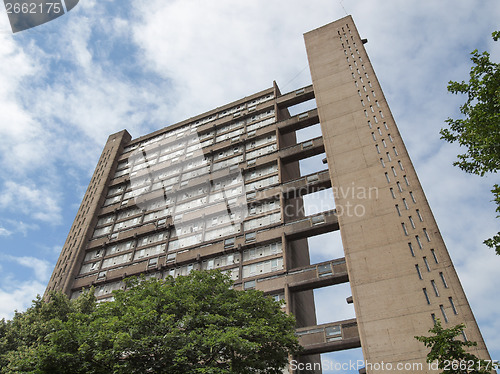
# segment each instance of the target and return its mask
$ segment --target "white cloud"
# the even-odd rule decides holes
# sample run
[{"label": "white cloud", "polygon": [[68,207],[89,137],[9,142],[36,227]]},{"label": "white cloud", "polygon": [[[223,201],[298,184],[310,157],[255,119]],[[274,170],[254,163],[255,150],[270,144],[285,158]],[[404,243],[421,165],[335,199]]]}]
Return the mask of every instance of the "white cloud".
[{"label": "white cloud", "polygon": [[8,236],[12,235],[12,232],[2,227],[0,227],[0,236]]},{"label": "white cloud", "polygon": [[58,197],[51,188],[47,187],[39,188],[33,184],[22,184],[12,181],[6,181],[2,187],[0,198],[0,208],[7,209],[13,211],[20,211],[38,221],[58,224],[61,219],[61,208],[59,202]]},{"label": "white cloud", "polygon": [[11,319],[13,316],[15,310],[22,311],[28,307],[38,294],[42,295],[47,284],[36,281],[26,281],[24,282],[18,282],[14,283],[14,286],[8,288],[4,286],[0,287],[0,318]]},{"label": "white cloud", "polygon": [[51,265],[48,261],[33,257],[29,256],[25,256],[19,257],[7,255],[2,257],[3,258],[29,268],[32,269],[38,282],[45,282],[49,279],[51,272]]}]

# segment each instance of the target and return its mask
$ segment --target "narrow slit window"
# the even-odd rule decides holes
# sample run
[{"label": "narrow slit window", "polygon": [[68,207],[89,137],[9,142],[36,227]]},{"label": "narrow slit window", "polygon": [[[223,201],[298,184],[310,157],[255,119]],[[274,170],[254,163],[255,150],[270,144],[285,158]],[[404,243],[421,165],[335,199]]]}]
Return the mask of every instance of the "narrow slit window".
[{"label": "narrow slit window", "polygon": [[379,114],[382,119],[384,118],[383,112],[381,111],[379,111]]},{"label": "narrow slit window", "polygon": [[375,146],[378,153],[380,154],[381,153],[380,150],[379,146],[376,144]]},{"label": "narrow slit window", "polygon": [[410,254],[411,252],[412,257],[415,257],[415,252],[414,254],[413,246],[411,242],[410,243],[409,241],[408,246],[410,250]]},{"label": "narrow slit window", "polygon": [[377,130],[380,136],[381,135],[382,137],[382,132],[380,128],[381,127],[377,127]]},{"label": "narrow slit window", "polygon": [[378,118],[375,116],[373,116],[374,122],[377,123],[378,123]]},{"label": "narrow slit window", "polygon": [[435,325],[437,321],[436,322],[436,317],[434,313],[431,313],[431,317],[433,321],[434,325]]},{"label": "narrow slit window", "polygon": [[419,209],[416,209],[416,212],[418,217],[421,222],[423,222],[423,218],[420,213]]},{"label": "narrow slit window", "polygon": [[380,158],[380,160],[382,167],[385,167],[385,164],[383,158]]},{"label": "narrow slit window", "polygon": [[419,279],[422,280],[423,278],[418,264],[415,264],[415,266]]},{"label": "narrow slit window", "polygon": [[363,86],[364,93],[365,92],[367,92],[367,90],[365,86]]},{"label": "narrow slit window", "polygon": [[397,156],[399,155],[397,151],[396,147],[393,147],[393,151],[396,157]]},{"label": "narrow slit window", "polygon": [[402,199],[402,200],[406,210],[410,209],[409,208],[407,202],[405,198]]},{"label": "narrow slit window", "polygon": [[428,242],[429,242],[431,241],[427,231],[424,227],[423,231],[425,235]]},{"label": "narrow slit window", "polygon": [[373,97],[376,97],[376,95],[374,91],[371,91]]},{"label": "narrow slit window", "polygon": [[415,202],[416,204],[416,200],[412,192],[409,192],[411,198],[414,204]]},{"label": "narrow slit window", "polygon": [[365,105],[364,100],[361,100],[361,103],[364,108]]},{"label": "narrow slit window", "polygon": [[397,203],[395,206],[397,212],[399,216],[401,216],[401,212],[400,211],[399,206]]},{"label": "narrow slit window", "polygon": [[368,117],[368,112],[365,110],[364,109],[365,117]]},{"label": "narrow slit window", "polygon": [[428,272],[432,271],[431,270],[426,256],[424,256],[423,259],[425,265]]},{"label": "narrow slit window", "polygon": [[409,183],[409,181],[406,175],[403,176],[403,177],[407,186],[411,185]]},{"label": "narrow slit window", "polygon": [[445,278],[443,272],[440,272],[439,274],[445,288],[448,288],[448,286]]},{"label": "narrow slit window", "polygon": [[431,305],[429,304],[431,304],[430,301],[426,288],[423,288],[423,292],[427,302],[427,304]]},{"label": "narrow slit window", "polygon": [[401,161],[398,160],[398,164],[401,170],[403,171],[404,169],[402,164]]},{"label": "narrow slit window", "polygon": [[368,125],[371,130],[372,126],[371,121],[368,121]]},{"label": "narrow slit window", "polygon": [[431,284],[435,293],[436,297],[439,297],[439,292],[436,284],[434,280],[431,280]]},{"label": "narrow slit window", "polygon": [[[380,107],[380,105],[377,99],[375,102],[377,107]],[[380,117],[383,118],[383,116]]]},{"label": "narrow slit window", "polygon": [[384,139],[382,139],[382,141],[384,148],[387,148],[387,145]]},{"label": "narrow slit window", "polygon": [[452,297],[450,297],[448,298],[452,309],[454,314],[457,315],[458,313],[454,303]]},{"label": "narrow slit window", "polygon": [[415,237],[418,245],[420,249],[424,249],[423,248],[422,244],[418,235],[415,236]]},{"label": "narrow slit window", "polygon": [[407,228],[406,227],[405,223],[401,223],[402,227],[403,230],[405,235],[408,236]]},{"label": "narrow slit window", "polygon": [[388,135],[390,142],[393,142],[393,139],[391,135],[389,133]]},{"label": "narrow slit window", "polygon": [[374,132],[371,133],[371,134],[374,141],[376,141],[376,137]]},{"label": "narrow slit window", "polygon": [[374,112],[374,110],[372,105],[370,105],[370,110],[373,114]]},{"label": "narrow slit window", "polygon": [[440,309],[442,313],[444,320],[447,324],[448,320],[448,319],[444,309],[444,306],[442,305],[440,305]]},{"label": "narrow slit window", "polygon": [[393,198],[394,199],[397,197],[395,196],[393,188],[390,188],[390,191]]},{"label": "narrow slit window", "polygon": [[385,174],[387,182],[390,183],[390,179],[388,173],[386,172]]},{"label": "narrow slit window", "polygon": [[410,215],[409,217],[409,220],[411,225],[414,230],[415,228],[415,224],[413,219]]},{"label": "narrow slit window", "polygon": [[369,96],[370,95],[366,95],[366,98],[369,103],[371,100]]},{"label": "narrow slit window", "polygon": [[396,178],[397,174],[396,171],[394,167],[391,167],[391,169],[393,173],[393,174]]},{"label": "narrow slit window", "polygon": [[438,261],[438,259],[434,249],[431,249],[431,253],[433,256],[433,258],[436,264],[440,263]]},{"label": "narrow slit window", "polygon": [[391,157],[389,152],[386,152],[386,155],[389,162],[392,161]]},{"label": "narrow slit window", "polygon": [[401,185],[399,181],[397,181],[397,186],[399,191],[402,192],[403,192]]},{"label": "narrow slit window", "polygon": [[361,98],[361,92],[362,91],[358,90],[358,94]]}]

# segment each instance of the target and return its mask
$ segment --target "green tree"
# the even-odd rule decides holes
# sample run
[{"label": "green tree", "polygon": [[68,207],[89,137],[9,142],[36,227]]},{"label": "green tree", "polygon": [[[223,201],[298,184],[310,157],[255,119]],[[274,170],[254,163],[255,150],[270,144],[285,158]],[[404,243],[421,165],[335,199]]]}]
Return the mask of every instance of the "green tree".
[{"label": "green tree", "polygon": [[[459,107],[464,119],[446,119],[449,128],[440,129],[441,138],[451,143],[456,142],[466,148],[466,152],[457,156],[458,160],[453,164],[466,172],[483,176],[490,173],[497,173],[500,168],[500,64],[492,62],[488,52],[479,53],[477,49],[471,53],[473,65],[470,72],[470,78],[468,82],[460,82],[450,81],[448,85],[448,91],[455,94],[467,94],[467,101]],[[496,235],[484,241],[486,245],[495,249],[497,254],[500,255],[500,231]],[[496,212],[500,214],[500,184],[494,184],[492,191],[496,205]],[[496,31],[491,34],[496,42],[500,37],[500,31]]]},{"label": "green tree", "polygon": [[491,374],[497,365],[489,361],[482,360],[478,358],[473,354],[466,352],[465,347],[477,346],[477,342],[465,341],[456,338],[461,335],[465,325],[461,324],[455,326],[447,329],[443,328],[439,320],[437,320],[433,328],[428,331],[435,335],[429,337],[423,336],[416,336],[415,338],[426,345],[425,346],[431,349],[427,356],[427,362],[430,363],[437,361],[439,369],[443,369],[442,374]]},{"label": "green tree", "polygon": [[[281,310],[281,305],[259,291],[237,291],[231,288],[233,282],[226,276],[217,271],[205,272],[196,271],[185,277],[146,280],[142,278],[127,279],[127,291],[114,291],[114,301],[97,304],[91,293],[86,294],[74,303],[59,295],[53,296],[50,302],[36,300],[33,307],[24,313],[16,313],[12,321],[3,322],[0,326],[0,345],[5,341],[6,353],[0,355],[3,365],[2,373],[52,373],[90,374],[167,373],[175,374],[196,373],[281,373],[290,355],[301,349],[295,334],[295,319]],[[21,332],[21,337],[12,340],[6,339],[14,325],[29,330],[26,334]],[[56,311],[45,318],[36,310],[46,308],[56,302],[61,305],[51,307]],[[35,331],[24,324],[29,320],[45,327]]]}]

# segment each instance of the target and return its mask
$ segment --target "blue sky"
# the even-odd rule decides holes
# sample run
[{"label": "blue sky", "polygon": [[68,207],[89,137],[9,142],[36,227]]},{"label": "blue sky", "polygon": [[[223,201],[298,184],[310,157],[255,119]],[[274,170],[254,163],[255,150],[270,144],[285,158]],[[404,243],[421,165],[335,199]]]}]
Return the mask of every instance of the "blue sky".
[{"label": "blue sky", "polygon": [[[499,229],[489,189],[499,179],[497,175],[481,178],[466,174],[451,165],[459,148],[439,140],[439,130],[448,116],[456,117],[462,98],[446,93],[447,81],[467,79],[470,66],[469,52],[476,48],[491,51],[494,60],[500,61],[500,47],[490,37],[500,18],[500,3],[494,0],[474,1],[319,0],[307,1],[288,0],[237,2],[225,0],[211,2],[150,0],[81,0],[79,5],[66,15],[50,23],[12,35],[4,7],[0,7],[0,316],[10,318],[16,309],[23,310],[38,293],[43,293],[108,134],[127,128],[134,138],[269,87],[275,79],[282,91],[287,92],[311,83],[302,34],[346,15],[344,9],[353,16],[361,35],[369,40],[366,48],[409,152],[493,359],[500,359],[500,311],[498,269],[500,258],[480,243]],[[353,307],[344,303],[350,289],[339,287],[316,291],[318,321],[323,322],[354,317]],[[325,254],[328,236],[314,240],[313,258],[318,259]],[[313,130],[299,134],[304,139],[315,136]],[[332,359],[345,360],[347,356],[333,355]],[[303,163],[304,173],[313,166]]]}]

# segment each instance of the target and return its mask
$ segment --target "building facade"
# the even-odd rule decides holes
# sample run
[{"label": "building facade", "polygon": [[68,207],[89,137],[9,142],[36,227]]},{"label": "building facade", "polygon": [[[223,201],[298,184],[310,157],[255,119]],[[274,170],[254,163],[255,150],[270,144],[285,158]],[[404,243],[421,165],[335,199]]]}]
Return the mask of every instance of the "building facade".
[{"label": "building facade", "polygon": [[[230,275],[238,289],[259,289],[279,300],[285,300],[285,309],[297,317],[297,334],[305,350],[299,359],[305,362],[318,362],[318,354],[360,347],[367,363],[422,363],[424,372],[435,372],[424,365],[427,349],[412,337],[426,334],[438,317],[447,326],[465,322],[464,338],[478,342],[475,353],[487,360],[489,356],[477,325],[422,189],[363,45],[351,16],[304,34],[313,85],[282,94],[277,85],[211,111],[136,139],[124,130],[109,137],[46,290],[61,290],[73,298],[92,285],[99,300],[110,300],[113,290],[124,288],[124,277],[139,274],[157,277],[184,275],[193,270],[218,269]],[[316,325],[313,289],[346,283],[350,283],[356,318]],[[346,256],[311,265],[307,238],[339,229]],[[336,208],[311,215],[304,214],[302,196],[329,188]],[[302,176],[298,161],[325,153],[325,170]],[[296,131],[320,123],[322,136],[297,143]],[[315,99],[317,108],[292,116],[288,108]],[[367,365],[366,372],[375,372]]]}]

